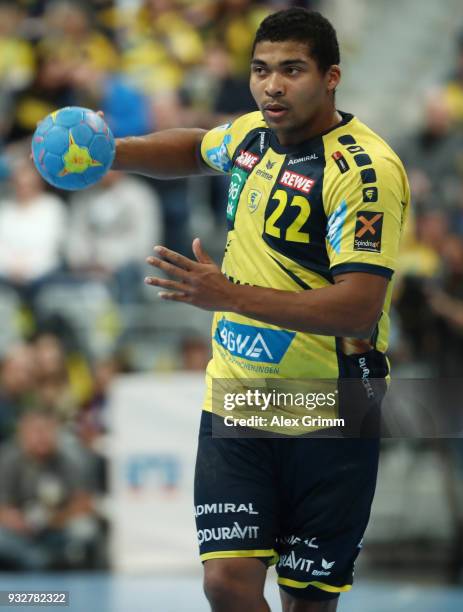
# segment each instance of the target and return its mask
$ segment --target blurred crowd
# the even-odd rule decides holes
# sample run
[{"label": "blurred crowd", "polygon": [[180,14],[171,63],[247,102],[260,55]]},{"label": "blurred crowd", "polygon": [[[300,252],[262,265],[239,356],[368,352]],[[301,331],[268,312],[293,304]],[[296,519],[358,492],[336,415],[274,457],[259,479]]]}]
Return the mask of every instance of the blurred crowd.
[{"label": "blurred crowd", "polygon": [[[322,0],[292,2],[275,0],[140,0],[136,1],[0,0],[0,318],[0,527],[0,568],[42,569],[64,567],[104,567],[107,521],[103,504],[107,483],[104,443],[107,430],[106,408],[110,384],[116,375],[138,368],[125,345],[121,316],[149,300],[143,285],[144,259],[159,242],[190,255],[192,190],[186,181],[159,181],[112,172],[90,190],[70,194],[57,191],[44,184],[28,159],[31,134],[44,115],[65,105],[79,105],[102,110],[115,136],[144,134],[159,129],[183,126],[211,127],[256,108],[248,90],[248,64],[253,37],[258,24],[267,13],[293,5],[322,8]],[[421,128],[393,144],[405,163],[412,184],[413,208],[404,241],[393,306],[391,351],[394,370],[404,376],[458,376],[463,355],[463,36],[457,40],[454,68],[443,83],[437,83],[424,102]],[[202,180],[199,191],[214,233],[224,231],[224,201],[228,182],[220,177]],[[209,357],[208,339],[194,334],[180,338],[172,367],[202,371]],[[106,330],[111,340],[105,350],[93,350],[73,324],[90,314],[100,322],[89,328],[92,342]],[[85,309],[86,302],[102,304],[102,312]]]},{"label": "blurred crowd", "polygon": [[463,33],[455,42],[456,51],[453,67],[444,82],[435,84],[423,100],[421,124],[418,129],[405,135],[395,146],[407,170],[412,194],[412,213],[403,243],[393,314],[395,314],[392,349],[395,364],[401,365],[404,377],[460,377],[463,354]]}]

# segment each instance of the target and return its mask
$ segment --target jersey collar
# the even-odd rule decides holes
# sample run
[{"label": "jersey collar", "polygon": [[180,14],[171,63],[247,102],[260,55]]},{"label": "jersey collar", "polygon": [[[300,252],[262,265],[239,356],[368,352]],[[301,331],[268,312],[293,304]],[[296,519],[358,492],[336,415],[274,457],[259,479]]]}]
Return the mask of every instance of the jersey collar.
[{"label": "jersey collar", "polygon": [[319,144],[321,138],[327,134],[336,130],[348,124],[354,117],[354,115],[337,110],[341,116],[341,121],[331,128],[298,144],[284,146],[280,144],[276,135],[271,129],[270,145],[273,150],[278,153],[285,154],[293,153],[298,154],[306,151],[314,147],[318,142]]}]

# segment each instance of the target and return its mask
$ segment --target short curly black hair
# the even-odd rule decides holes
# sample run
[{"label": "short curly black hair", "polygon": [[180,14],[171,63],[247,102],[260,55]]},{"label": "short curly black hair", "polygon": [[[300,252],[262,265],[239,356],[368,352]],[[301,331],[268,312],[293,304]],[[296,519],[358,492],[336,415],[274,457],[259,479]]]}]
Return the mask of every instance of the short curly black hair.
[{"label": "short curly black hair", "polygon": [[257,43],[262,41],[279,42],[291,40],[308,44],[310,55],[317,64],[320,71],[325,74],[331,65],[340,64],[340,54],[336,31],[330,22],[318,12],[296,7],[270,14],[262,21],[256,33],[252,51],[253,55]]}]

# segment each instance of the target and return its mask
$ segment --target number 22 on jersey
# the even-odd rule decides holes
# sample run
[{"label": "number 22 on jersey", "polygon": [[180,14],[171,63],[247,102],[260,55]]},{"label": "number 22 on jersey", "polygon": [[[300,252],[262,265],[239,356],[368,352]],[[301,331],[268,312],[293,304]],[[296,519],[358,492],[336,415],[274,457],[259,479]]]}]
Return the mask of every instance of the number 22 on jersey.
[{"label": "number 22 on jersey", "polygon": [[[309,232],[301,231],[310,216],[310,204],[306,197],[298,195],[294,195],[288,205],[288,195],[286,191],[279,189],[274,194],[272,199],[278,202],[276,207],[265,221],[264,233],[278,239],[285,239],[286,241],[309,244],[310,240]],[[295,207],[298,211],[297,215],[291,223],[286,227],[281,227],[282,223],[277,226],[278,221],[284,221],[285,215],[290,207]]]}]

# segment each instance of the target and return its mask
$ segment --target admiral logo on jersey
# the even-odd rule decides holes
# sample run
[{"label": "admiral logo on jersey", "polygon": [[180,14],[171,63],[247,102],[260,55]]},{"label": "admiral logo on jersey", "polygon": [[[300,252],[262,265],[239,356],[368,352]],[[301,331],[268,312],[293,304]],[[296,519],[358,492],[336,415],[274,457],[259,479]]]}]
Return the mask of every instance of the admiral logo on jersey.
[{"label": "admiral logo on jersey", "polygon": [[318,155],[314,154],[310,154],[303,157],[296,158],[288,160],[288,165],[292,165],[310,161],[318,160],[319,159]]},{"label": "admiral logo on jersey", "polygon": [[240,167],[246,170],[252,170],[260,158],[256,155],[248,151],[242,150],[235,163]]},{"label": "admiral logo on jersey", "polygon": [[309,194],[314,184],[315,184],[315,180],[299,174],[289,171],[285,171],[281,177],[279,182],[283,185],[299,191],[306,194]]},{"label": "admiral logo on jersey", "polygon": [[355,229],[354,246],[354,250],[360,251],[381,252],[381,240],[383,220],[384,213],[365,211],[359,211],[357,214],[357,219]]}]

